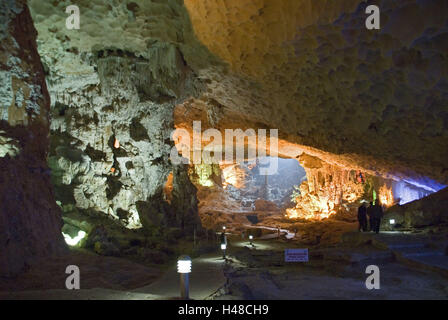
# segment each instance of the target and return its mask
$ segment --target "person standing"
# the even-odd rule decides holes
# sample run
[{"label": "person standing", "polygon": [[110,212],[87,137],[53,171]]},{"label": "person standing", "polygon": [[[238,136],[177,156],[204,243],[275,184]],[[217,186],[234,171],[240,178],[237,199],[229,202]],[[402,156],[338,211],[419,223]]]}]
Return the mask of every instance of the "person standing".
[{"label": "person standing", "polygon": [[374,226],[374,232],[378,234],[380,229],[381,221],[381,220],[383,216],[383,209],[380,203],[378,201],[373,208]]},{"label": "person standing", "polygon": [[358,213],[359,231],[365,232],[366,230],[367,232],[367,210],[364,201],[358,209]]},{"label": "person standing", "polygon": [[366,210],[367,215],[369,219],[369,229],[370,231],[374,231],[374,225],[373,210],[373,206],[374,208],[373,202],[370,202],[370,204],[368,208]]}]

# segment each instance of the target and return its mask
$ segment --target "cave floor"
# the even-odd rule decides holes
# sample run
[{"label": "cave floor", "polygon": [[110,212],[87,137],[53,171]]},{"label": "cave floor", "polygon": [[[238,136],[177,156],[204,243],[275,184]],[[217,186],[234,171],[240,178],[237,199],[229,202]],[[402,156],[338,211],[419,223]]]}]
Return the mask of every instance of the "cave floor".
[{"label": "cave floor", "polygon": [[[3,289],[0,293],[0,300],[20,300],[24,299],[39,300],[137,300],[178,299],[179,293],[179,275],[175,267],[169,269],[163,273],[156,269],[152,269],[123,259],[102,257],[101,259],[94,259],[92,264],[91,257],[79,256],[69,258],[78,264],[82,273],[80,286],[88,289],[75,290],[57,289],[40,289],[44,287],[53,286],[60,289],[61,283],[65,283],[65,276],[50,279],[51,283],[42,283],[44,274],[48,275],[47,266],[40,266],[47,271],[42,274],[34,270],[21,278],[21,282],[29,284],[30,279],[34,276],[35,289],[7,291]],[[195,299],[205,299],[214,294],[226,281],[223,271],[224,259],[216,254],[207,254],[192,260],[193,267],[190,279],[190,298]],[[53,260],[50,264],[55,276],[61,273],[57,265],[62,266]],[[133,287],[138,287],[132,290],[128,289]],[[144,287],[139,287],[142,283]]]},{"label": "cave floor", "polygon": [[[231,243],[228,262],[226,268],[226,275],[229,281],[225,289],[221,291],[214,299],[383,299],[448,299],[448,257],[441,255],[437,248],[445,245],[448,238],[446,234],[437,236],[383,233],[379,234],[353,232],[346,234],[343,242],[336,246],[307,246],[296,242],[277,240],[257,240],[252,247],[245,241],[237,239]],[[285,263],[283,250],[287,248],[309,248],[309,263]],[[367,290],[365,283],[368,276],[365,271],[368,265],[378,265],[380,272],[380,290]],[[439,269],[434,267],[434,257],[437,257]],[[414,257],[421,259],[419,264],[413,262]]]},{"label": "cave floor", "polygon": [[[440,254],[440,249],[448,242],[447,234],[436,235],[393,233],[384,233],[377,235],[370,233],[349,232],[344,234],[340,244],[311,245],[287,238],[263,235],[264,239],[256,238],[252,246],[238,235],[228,235],[227,261],[223,260],[220,252],[208,253],[193,259],[190,281],[190,295],[192,299],[339,299],[448,299],[448,274],[443,270],[448,265],[447,256]],[[104,257],[79,252],[59,260],[44,263],[30,270],[13,283],[3,282],[0,288],[0,299],[144,299],[178,299],[179,289],[179,277],[173,264],[156,268],[146,266],[120,258]],[[68,263],[79,265],[82,271],[81,284],[82,290],[64,290],[66,275],[63,271]],[[309,248],[309,263],[284,263],[284,249]],[[368,265],[377,265],[380,270],[380,290],[368,290],[364,284],[368,276],[365,271]],[[436,257],[439,267],[434,267]]]},{"label": "cave floor", "polygon": [[[18,277],[10,279],[0,279],[0,299],[75,299],[86,292],[86,297],[94,297],[101,298],[109,296],[116,298],[123,295],[123,290],[127,291],[140,286],[151,283],[163,275],[163,271],[157,267],[146,266],[121,258],[100,256],[85,250],[71,250],[65,255],[37,262]],[[65,290],[65,281],[68,276],[65,272],[67,265],[77,265],[80,270],[81,288],[87,288],[84,290]]]}]

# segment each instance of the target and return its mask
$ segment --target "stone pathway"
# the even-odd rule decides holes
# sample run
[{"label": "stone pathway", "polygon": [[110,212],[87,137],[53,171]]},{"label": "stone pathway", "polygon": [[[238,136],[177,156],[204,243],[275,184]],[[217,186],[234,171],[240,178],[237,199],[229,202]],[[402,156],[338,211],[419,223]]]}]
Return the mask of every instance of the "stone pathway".
[{"label": "stone pathway", "polygon": [[[189,276],[190,288],[190,299],[201,300],[208,298],[225,285],[227,279],[225,277],[223,271],[224,261],[222,257],[215,254],[211,255],[205,255],[192,260],[192,271]],[[133,290],[134,293],[142,293],[160,296],[162,296],[168,299],[174,298],[178,298],[180,294],[180,276],[177,272],[177,267],[175,266],[169,270],[158,280],[147,286]]]},{"label": "stone pathway", "polygon": [[407,265],[421,269],[426,270],[434,271],[440,274],[448,277],[448,257],[445,253],[445,249],[448,245],[448,238],[441,236],[418,234],[399,232],[383,232],[377,235],[370,233],[361,234],[361,237],[370,238],[377,242],[381,243],[393,252],[398,261]]},{"label": "stone pathway", "polygon": [[[107,300],[137,300],[178,299],[180,295],[180,276],[177,272],[177,266],[173,266],[161,277],[154,282],[147,286],[130,291],[99,288],[75,290],[58,289],[44,290],[35,290],[12,292],[0,292],[0,300]],[[190,299],[205,299],[212,295],[226,284],[226,279],[223,272],[224,261],[222,257],[217,254],[200,256],[192,261],[192,273],[190,273]]]},{"label": "stone pathway", "polygon": [[[278,235],[278,229],[274,227],[263,226],[259,225],[245,225],[245,227],[252,228],[256,228],[270,230],[274,233],[261,236],[259,239],[263,239],[265,240],[279,238]],[[280,237],[284,235],[286,239],[292,239],[294,238],[296,234],[286,229],[281,229],[280,227]]]}]

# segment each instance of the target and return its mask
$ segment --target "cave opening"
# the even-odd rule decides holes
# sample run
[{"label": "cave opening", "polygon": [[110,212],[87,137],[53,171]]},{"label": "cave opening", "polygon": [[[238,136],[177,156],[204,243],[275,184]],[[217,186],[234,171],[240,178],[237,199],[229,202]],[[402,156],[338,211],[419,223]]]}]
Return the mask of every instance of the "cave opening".
[{"label": "cave opening", "polygon": [[[291,205],[291,201],[294,189],[298,187],[306,178],[306,172],[296,159],[288,159],[272,157],[264,157],[251,161],[247,161],[227,166],[223,164],[222,169],[223,188],[235,199],[241,201],[241,205],[244,210],[253,211],[256,209],[256,204],[257,200],[261,200],[268,204],[273,208],[286,208]],[[273,174],[263,174],[263,168],[267,166],[271,166],[275,162],[278,170]]]}]

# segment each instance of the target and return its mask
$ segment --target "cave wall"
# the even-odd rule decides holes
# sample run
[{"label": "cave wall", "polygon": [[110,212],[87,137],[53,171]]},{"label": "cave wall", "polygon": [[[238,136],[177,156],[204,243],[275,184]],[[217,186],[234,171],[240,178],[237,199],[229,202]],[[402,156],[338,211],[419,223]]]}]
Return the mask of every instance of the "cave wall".
[{"label": "cave wall", "polygon": [[49,141],[48,137],[49,129],[48,115],[50,106],[50,100],[45,81],[44,71],[37,50],[36,40],[37,34],[25,1],[8,0],[0,2],[0,153],[0,276],[14,276],[40,259],[63,253],[65,248],[61,233],[62,222],[60,209],[56,204],[50,179],[50,171],[46,163]]},{"label": "cave wall", "polygon": [[[385,212],[384,216],[381,222],[381,229],[391,231],[398,230],[440,226],[442,229],[448,222],[448,217],[446,213],[446,209],[448,205],[448,188],[445,188],[422,199],[416,200],[401,206],[399,205],[394,206]],[[389,223],[392,218],[395,223]],[[436,232],[441,230],[434,229]]]},{"label": "cave wall", "polygon": [[[197,215],[196,188],[188,181],[188,167],[171,164],[169,159],[173,143],[169,138],[174,128],[173,115],[174,106],[189,97],[198,95],[202,88],[201,82],[186,63],[182,49],[183,25],[189,22],[183,20],[182,6],[175,0],[164,3],[142,1],[133,4],[98,1],[81,1],[77,3],[80,9],[82,22],[80,30],[66,30],[65,25],[67,2],[45,3],[29,1],[39,34],[39,50],[46,68],[48,85],[51,96],[51,146],[48,162],[52,172],[52,180],[55,186],[57,202],[62,206],[64,216],[73,218],[85,215],[110,218],[127,228],[158,232],[162,227],[179,227],[183,229],[192,229],[201,225]],[[170,201],[164,195],[164,186],[170,173],[174,175]],[[104,15],[100,22],[97,15]],[[149,19],[156,24],[148,24]]]},{"label": "cave wall", "polygon": [[[173,145],[169,137],[174,127],[173,120],[174,101],[194,92],[185,89],[185,85],[195,86],[192,72],[184,65],[180,52],[175,46],[162,43],[157,43],[149,49],[151,58],[145,59],[108,51],[98,52],[91,62],[98,71],[97,83],[85,83],[83,88],[74,92],[58,91],[58,86],[49,86],[54,95],[54,105],[52,109],[50,166],[53,171],[53,181],[56,187],[56,195],[65,211],[79,210],[105,215],[119,221],[128,228],[135,229],[143,226],[148,229],[164,225],[184,226],[181,220],[177,219],[177,212],[182,211],[188,216],[194,216],[198,211],[190,201],[186,201],[192,206],[187,211],[183,202],[174,200],[169,204],[165,203],[163,197],[163,186],[170,172],[175,171],[174,199],[188,197],[188,192],[194,197],[195,191],[175,182],[183,179],[181,172],[189,169],[179,166],[173,167],[169,159]],[[79,81],[87,80],[80,76]]]}]

